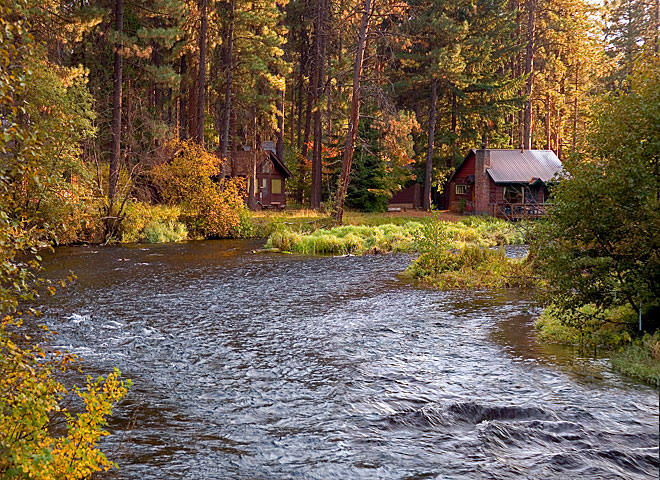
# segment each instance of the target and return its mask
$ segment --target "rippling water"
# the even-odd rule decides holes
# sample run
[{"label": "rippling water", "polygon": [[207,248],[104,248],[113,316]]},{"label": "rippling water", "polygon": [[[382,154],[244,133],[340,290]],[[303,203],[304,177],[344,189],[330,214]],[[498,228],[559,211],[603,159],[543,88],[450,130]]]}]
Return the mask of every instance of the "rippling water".
[{"label": "rippling water", "polygon": [[45,261],[50,275],[58,278],[73,269],[79,282],[44,304],[45,322],[59,331],[58,344],[84,356],[86,371],[102,374],[117,365],[135,385],[112,419],[106,445],[121,466],[116,478],[134,479],[207,478],[417,479],[540,478],[637,479],[658,477],[658,392],[610,373],[606,360],[571,360],[566,351],[537,345],[532,336],[533,302],[517,295],[476,292],[442,292],[413,288],[395,278],[410,260],[404,255],[328,258],[251,254],[258,243],[219,241],[143,247],[63,248]]}]

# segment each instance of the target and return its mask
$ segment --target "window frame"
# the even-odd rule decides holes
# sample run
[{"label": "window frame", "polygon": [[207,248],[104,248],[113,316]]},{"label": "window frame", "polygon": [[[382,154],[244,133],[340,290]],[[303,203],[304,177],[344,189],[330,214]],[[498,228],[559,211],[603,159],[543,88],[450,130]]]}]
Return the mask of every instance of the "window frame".
[{"label": "window frame", "polygon": [[[455,194],[458,195],[467,195],[467,185],[463,184],[456,184],[455,187]],[[460,187],[462,191],[459,192],[459,187]]]}]

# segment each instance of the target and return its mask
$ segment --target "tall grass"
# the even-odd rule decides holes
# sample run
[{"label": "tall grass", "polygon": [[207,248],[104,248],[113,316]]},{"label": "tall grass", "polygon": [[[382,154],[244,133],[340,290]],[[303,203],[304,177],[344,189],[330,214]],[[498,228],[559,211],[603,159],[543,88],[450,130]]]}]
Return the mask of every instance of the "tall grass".
[{"label": "tall grass", "polygon": [[446,250],[438,255],[421,254],[403,274],[404,278],[411,278],[440,289],[491,288],[522,288],[528,286],[531,282],[531,267],[527,259],[512,259],[507,257],[502,249],[491,249],[472,245],[462,248],[457,251]]},{"label": "tall grass", "polygon": [[[277,248],[284,251],[306,254],[353,254],[397,252],[418,252],[417,233],[427,225],[441,225],[445,233],[442,248],[457,249],[473,246],[488,247],[523,243],[524,239],[521,233],[511,224],[502,220],[485,217],[469,217],[458,222],[443,222],[436,217],[421,222],[408,220],[400,224],[391,223],[372,225],[348,225],[332,228],[317,226],[327,220],[322,216],[314,217],[301,216],[297,217],[285,217],[288,222],[272,223],[266,248]],[[296,222],[294,218],[304,219],[313,223]],[[274,215],[270,218],[279,218]]]},{"label": "tall grass", "polygon": [[647,334],[642,338],[631,343],[618,350],[612,352],[610,360],[614,369],[624,374],[641,380],[653,386],[660,387],[660,332],[656,332],[653,336]]},{"label": "tall grass", "polygon": [[359,226],[350,225],[328,229],[323,228],[309,233],[298,232],[285,228],[280,228],[271,234],[265,248],[279,248],[280,250],[311,255],[322,254],[353,254],[358,255],[370,252],[397,252],[410,251],[413,241],[414,231],[419,228],[419,223],[409,222],[403,225]]}]

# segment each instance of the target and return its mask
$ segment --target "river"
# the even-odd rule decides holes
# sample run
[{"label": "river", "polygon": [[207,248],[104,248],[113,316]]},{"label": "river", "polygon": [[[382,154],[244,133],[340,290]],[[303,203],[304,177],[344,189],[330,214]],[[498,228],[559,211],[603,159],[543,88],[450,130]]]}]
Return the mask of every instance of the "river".
[{"label": "river", "polygon": [[65,247],[44,259],[47,276],[60,279],[71,270],[79,277],[75,284],[43,301],[44,322],[59,332],[55,345],[83,356],[86,372],[101,375],[116,366],[135,383],[111,420],[104,447],[121,467],[114,479],[288,479],[477,479],[542,478],[629,479],[658,478],[658,391],[612,373],[606,360],[572,358],[564,349],[538,345],[533,335],[534,302],[521,294],[472,291],[442,292],[412,287],[396,278],[411,260],[408,255],[320,258],[250,252],[262,244],[251,241],[210,241],[179,244],[119,247]]}]

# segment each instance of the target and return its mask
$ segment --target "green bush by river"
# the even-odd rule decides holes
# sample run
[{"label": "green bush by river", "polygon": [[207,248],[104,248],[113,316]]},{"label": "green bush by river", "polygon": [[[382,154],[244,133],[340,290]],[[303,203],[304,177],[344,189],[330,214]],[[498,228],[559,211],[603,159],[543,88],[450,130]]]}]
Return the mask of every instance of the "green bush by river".
[{"label": "green bush by river", "polygon": [[573,318],[569,318],[550,306],[545,309],[536,323],[539,340],[548,343],[574,345],[587,354],[599,351],[603,354],[609,356],[613,369],[624,374],[641,380],[656,387],[660,386],[660,332],[635,338],[635,332],[637,325],[637,313],[625,306],[606,310],[603,316],[597,315],[593,306],[587,305],[573,312]]}]

